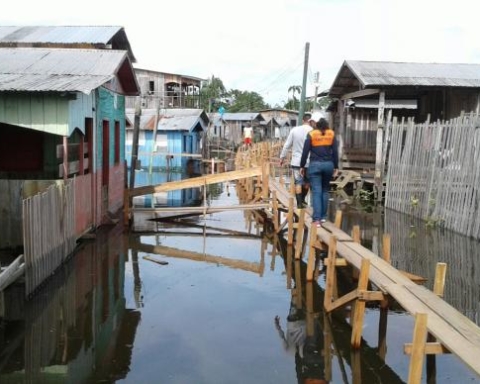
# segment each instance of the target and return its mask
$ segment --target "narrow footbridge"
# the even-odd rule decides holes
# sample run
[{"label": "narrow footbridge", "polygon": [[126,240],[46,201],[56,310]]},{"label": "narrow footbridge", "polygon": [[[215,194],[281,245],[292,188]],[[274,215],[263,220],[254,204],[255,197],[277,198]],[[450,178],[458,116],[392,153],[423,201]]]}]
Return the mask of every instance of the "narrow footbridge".
[{"label": "narrow footbridge", "polygon": [[[131,189],[126,197],[126,204],[131,197],[150,193],[203,186],[210,184],[237,180],[237,185],[245,190],[250,202],[238,209],[262,209],[271,220],[275,229],[279,233],[287,227],[288,244],[295,245],[295,258],[307,257],[307,281],[317,279],[319,273],[316,261],[316,251],[321,250],[329,254],[324,262],[327,268],[324,308],[328,312],[348,307],[352,310],[351,321],[352,330],[351,343],[353,348],[360,348],[366,303],[372,301],[380,303],[379,341],[379,355],[385,358],[388,307],[394,300],[415,319],[411,343],[404,344],[404,353],[411,355],[408,383],[420,383],[426,355],[453,353],[480,377],[480,328],[441,298],[446,274],[446,265],[442,263],[437,264],[434,291],[420,285],[422,279],[405,271],[398,270],[390,264],[389,234],[384,236],[382,255],[377,255],[360,244],[360,227],[355,227],[351,235],[341,231],[342,211],[337,211],[335,223],[327,222],[319,228],[312,227],[311,208],[295,209],[291,179],[287,184],[283,175],[276,175],[277,168],[271,165],[268,160],[275,162],[275,155],[261,149],[252,154],[240,153],[236,165],[239,170],[158,185]],[[336,280],[336,268],[351,267],[359,286],[339,298]],[[304,241],[305,232],[309,235],[308,241]],[[132,212],[126,207],[127,216]]]}]

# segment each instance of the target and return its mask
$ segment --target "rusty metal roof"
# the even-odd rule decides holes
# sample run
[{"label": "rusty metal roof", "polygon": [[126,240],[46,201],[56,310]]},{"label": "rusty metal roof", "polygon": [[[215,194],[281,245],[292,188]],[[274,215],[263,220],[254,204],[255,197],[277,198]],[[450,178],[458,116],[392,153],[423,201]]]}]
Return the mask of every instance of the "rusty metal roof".
[{"label": "rusty metal roof", "polygon": [[0,91],[78,91],[88,94],[94,89],[99,87],[118,75],[119,79],[122,84],[123,93],[127,95],[137,95],[139,89],[133,69],[128,59],[126,51],[103,50],[87,49],[31,48],[0,48]]},{"label": "rusty metal roof", "polygon": [[119,26],[0,26],[0,46],[7,47],[22,46],[27,47],[54,46],[56,45],[69,47],[73,47],[77,45],[84,48],[108,48],[128,51],[132,63],[136,61],[129,42],[123,27]]},{"label": "rusty metal roof", "polygon": [[392,86],[459,87],[469,87],[480,88],[480,64],[440,63],[387,62],[375,61],[362,61],[346,60],[337,75],[329,92],[330,96],[339,96],[353,90],[359,90],[367,88]]}]

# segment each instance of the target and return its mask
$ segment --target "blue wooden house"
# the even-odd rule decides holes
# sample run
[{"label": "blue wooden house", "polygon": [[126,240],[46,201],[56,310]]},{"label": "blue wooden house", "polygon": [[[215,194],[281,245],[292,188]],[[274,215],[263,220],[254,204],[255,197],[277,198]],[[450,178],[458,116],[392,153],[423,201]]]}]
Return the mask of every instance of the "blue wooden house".
[{"label": "blue wooden house", "polygon": [[[125,181],[125,95],[137,95],[139,89],[130,59],[125,50],[43,48],[0,48],[0,194],[1,227],[9,230],[0,232],[0,248],[19,248],[28,262],[25,269],[28,295],[62,263],[75,248],[77,239],[86,232],[110,221],[110,215],[123,209]],[[38,262],[49,259],[48,263]]]},{"label": "blue wooden house", "polygon": [[[157,170],[167,170],[181,172],[186,169],[187,161],[192,158],[201,158],[203,136],[208,128],[209,120],[207,114],[201,109],[162,109],[158,111],[154,109],[143,109],[141,113],[139,131],[138,154],[141,168],[151,168]],[[127,161],[130,161],[133,141],[134,109],[126,109],[127,123],[126,145]]]}]

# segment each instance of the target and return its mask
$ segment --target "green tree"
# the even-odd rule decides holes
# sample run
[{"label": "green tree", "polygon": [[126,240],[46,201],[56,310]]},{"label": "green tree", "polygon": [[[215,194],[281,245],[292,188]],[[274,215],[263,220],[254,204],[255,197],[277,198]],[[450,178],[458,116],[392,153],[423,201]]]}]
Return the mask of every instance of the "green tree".
[{"label": "green tree", "polygon": [[217,78],[212,75],[212,77],[204,82],[200,91],[200,106],[208,112],[216,110],[214,109],[220,107],[219,103],[221,98],[225,96],[226,92],[226,89],[221,79]]},{"label": "green tree", "polygon": [[230,112],[257,112],[261,110],[270,107],[264,101],[262,96],[255,92],[246,91],[242,91],[237,89],[233,89],[228,92],[228,95],[231,100],[231,104],[225,108]]}]

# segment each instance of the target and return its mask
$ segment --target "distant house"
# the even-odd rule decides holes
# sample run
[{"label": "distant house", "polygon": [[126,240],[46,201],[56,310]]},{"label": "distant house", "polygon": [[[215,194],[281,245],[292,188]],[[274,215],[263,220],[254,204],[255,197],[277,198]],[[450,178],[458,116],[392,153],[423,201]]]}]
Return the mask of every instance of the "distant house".
[{"label": "distant house", "polygon": [[211,113],[209,114],[208,114],[210,122],[210,124],[208,134],[210,138],[214,138],[225,139],[226,137],[226,130],[227,126],[225,121],[220,113]]},{"label": "distant house", "polygon": [[413,118],[418,123],[424,122],[428,117],[431,121],[447,120],[457,117],[463,112],[480,112],[480,64],[457,64],[425,63],[358,61],[346,60],[341,67],[328,93],[333,102],[330,107],[332,124],[343,142],[343,166],[364,169],[374,167],[376,156],[380,156],[381,148],[377,149],[377,134],[383,134],[378,129],[379,121],[383,122],[389,113],[398,118]]},{"label": "distant house", "polygon": [[261,110],[260,113],[262,115],[266,122],[265,126],[269,126],[268,122],[272,120],[278,124],[278,126],[276,130],[273,122],[269,125],[275,129],[272,133],[272,138],[278,139],[278,138],[282,139],[287,137],[291,127],[296,126],[298,118],[298,111],[296,111],[278,108],[273,108],[269,109]]},{"label": "distant house", "polygon": [[[178,74],[168,73],[145,69],[135,68],[135,71],[140,88],[141,94],[141,107],[147,109],[156,109],[160,108],[164,109],[181,108],[200,108],[200,90],[203,79],[196,77]],[[126,108],[135,108],[135,98],[127,98]]]},{"label": "distant house", "polygon": [[225,137],[230,141],[236,144],[239,144],[243,142],[243,131],[245,127],[253,127],[254,136],[254,140],[260,140],[263,136],[263,129],[260,122],[266,121],[259,112],[240,112],[238,113],[223,113],[223,120],[225,121],[226,127]]},{"label": "distant house", "polygon": [[[70,245],[59,252],[65,257],[74,249],[76,239],[87,231],[108,221],[110,213],[114,213],[122,209],[125,180],[125,152],[124,148],[125,132],[125,95],[137,95],[139,90],[127,51],[82,49],[36,48],[0,48],[0,188],[2,196],[0,203],[0,228],[8,227],[10,231],[0,231],[0,248],[23,246],[25,241],[35,245],[35,250],[26,248],[25,253],[42,254],[39,250],[47,250],[59,254],[58,250],[64,241]],[[64,190],[61,205],[40,199],[35,206],[22,206],[23,199],[40,196],[53,184]],[[65,238],[51,236],[55,229],[69,232]],[[43,237],[35,236],[36,225],[40,234],[47,227],[49,232]],[[31,228],[25,233],[21,228]],[[47,251],[43,257],[51,257]],[[72,189],[71,196],[66,192]],[[46,274],[53,272],[44,270]]]},{"label": "distant house", "polygon": [[[201,109],[161,109],[157,115],[157,109],[142,109],[140,120],[138,150],[141,167],[146,168],[160,169],[183,170],[189,158],[196,157],[201,158],[202,148],[201,144],[204,134],[207,130],[209,122],[207,114]],[[131,154],[133,142],[134,115],[135,111],[132,109],[127,109],[127,116],[128,122],[127,126],[126,147],[127,154]],[[130,162],[130,156],[127,157]]]}]

